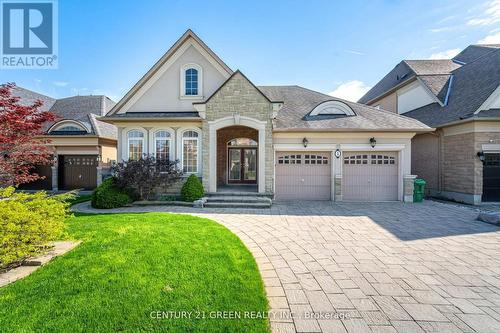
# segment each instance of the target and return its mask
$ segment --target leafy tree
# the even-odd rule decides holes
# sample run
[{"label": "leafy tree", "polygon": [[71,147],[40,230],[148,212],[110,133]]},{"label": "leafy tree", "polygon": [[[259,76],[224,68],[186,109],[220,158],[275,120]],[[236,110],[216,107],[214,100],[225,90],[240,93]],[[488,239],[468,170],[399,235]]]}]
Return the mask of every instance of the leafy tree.
[{"label": "leafy tree", "polygon": [[47,122],[55,120],[55,115],[47,111],[40,110],[44,103],[40,99],[29,105],[23,105],[19,97],[13,96],[12,90],[15,86],[15,84],[0,84],[0,187],[12,186],[16,186],[20,184],[34,181],[43,177],[35,173],[31,172],[35,165],[47,165],[52,164],[52,151],[45,145],[50,141],[37,138],[37,136],[43,135],[43,125]]},{"label": "leafy tree", "polygon": [[174,161],[159,159],[149,156],[145,156],[137,160],[130,160],[126,162],[118,163],[113,169],[117,185],[121,188],[131,188],[135,189],[138,195],[141,200],[149,200],[155,193],[155,188],[162,186],[167,187],[174,183],[183,175],[177,166],[178,161]]}]

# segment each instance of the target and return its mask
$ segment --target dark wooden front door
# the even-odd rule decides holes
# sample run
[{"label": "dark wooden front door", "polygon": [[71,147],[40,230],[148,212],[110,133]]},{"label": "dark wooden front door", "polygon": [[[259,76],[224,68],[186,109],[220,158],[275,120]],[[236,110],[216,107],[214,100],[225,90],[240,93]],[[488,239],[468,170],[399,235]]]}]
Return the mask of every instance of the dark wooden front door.
[{"label": "dark wooden front door", "polygon": [[482,201],[500,201],[500,153],[491,154],[486,153],[483,166],[483,190]]},{"label": "dark wooden front door", "polygon": [[257,180],[257,148],[228,148],[228,183],[235,184],[235,183],[246,184],[256,184]]},{"label": "dark wooden front door", "polygon": [[59,180],[60,184],[59,188],[67,190],[74,189],[92,189],[96,187],[97,183],[97,155],[59,155]]}]

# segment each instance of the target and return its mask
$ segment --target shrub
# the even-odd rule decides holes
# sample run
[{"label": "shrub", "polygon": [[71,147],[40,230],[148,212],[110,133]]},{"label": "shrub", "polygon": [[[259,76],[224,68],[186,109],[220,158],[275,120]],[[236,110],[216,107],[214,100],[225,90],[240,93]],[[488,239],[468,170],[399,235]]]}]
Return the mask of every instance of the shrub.
[{"label": "shrub", "polygon": [[113,177],[105,179],[93,192],[91,202],[92,207],[97,208],[103,208],[107,209],[121,207],[132,202],[133,201],[133,197],[129,191],[119,188],[116,183],[116,179]]},{"label": "shrub", "polygon": [[113,167],[113,171],[117,181],[117,185],[121,188],[133,188],[141,200],[150,200],[155,193],[155,189],[159,187],[167,187],[174,183],[180,178],[182,174],[177,167],[178,161],[174,161],[157,159],[152,156],[144,156],[137,160],[130,160],[126,162],[122,162]]},{"label": "shrub", "polygon": [[184,201],[192,202],[199,199],[203,197],[204,193],[204,189],[202,184],[198,177],[194,175],[190,175],[184,184],[181,190],[181,196]]},{"label": "shrub", "polygon": [[32,194],[20,192],[16,192],[14,187],[8,187],[0,190],[0,268],[4,268],[15,262],[19,262],[33,255],[40,253],[47,247],[47,243],[58,239],[62,236],[66,226],[64,222],[65,218],[70,215],[68,200],[75,196],[73,193],[63,195],[49,196],[43,191]]}]

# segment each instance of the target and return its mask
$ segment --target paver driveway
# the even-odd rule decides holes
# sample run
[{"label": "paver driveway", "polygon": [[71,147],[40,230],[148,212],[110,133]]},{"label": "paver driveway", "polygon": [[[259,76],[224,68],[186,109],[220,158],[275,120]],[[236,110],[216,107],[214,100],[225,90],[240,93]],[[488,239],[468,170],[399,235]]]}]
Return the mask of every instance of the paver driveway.
[{"label": "paver driveway", "polygon": [[[407,332],[500,332],[500,228],[495,226],[476,221],[477,212],[470,208],[427,201],[421,204],[383,203],[335,203],[319,202],[276,204],[268,210],[225,210],[164,207],[126,208],[109,211],[167,211],[191,213],[211,218],[225,225],[239,236],[254,254],[264,280],[272,312],[271,324],[274,332]],[[85,211],[85,203],[77,208]]]}]

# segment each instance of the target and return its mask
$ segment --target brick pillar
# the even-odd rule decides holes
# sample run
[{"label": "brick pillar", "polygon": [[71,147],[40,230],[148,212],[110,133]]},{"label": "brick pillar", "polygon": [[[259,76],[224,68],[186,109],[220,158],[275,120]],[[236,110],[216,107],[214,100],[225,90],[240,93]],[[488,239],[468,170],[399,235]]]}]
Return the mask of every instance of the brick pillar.
[{"label": "brick pillar", "polygon": [[415,175],[405,175],[403,178],[403,191],[404,195],[403,200],[405,202],[413,203],[414,182],[414,181],[417,176]]},{"label": "brick pillar", "polygon": [[335,175],[334,184],[334,190],[335,196],[334,200],[337,201],[342,201],[342,175]]}]

